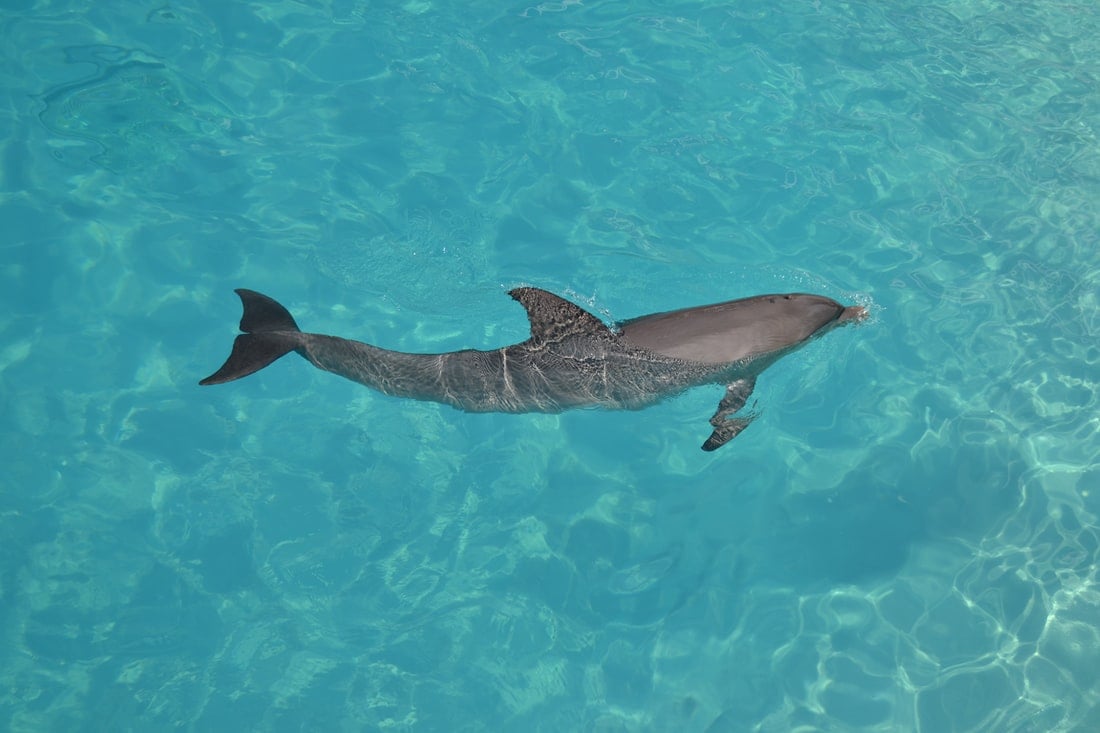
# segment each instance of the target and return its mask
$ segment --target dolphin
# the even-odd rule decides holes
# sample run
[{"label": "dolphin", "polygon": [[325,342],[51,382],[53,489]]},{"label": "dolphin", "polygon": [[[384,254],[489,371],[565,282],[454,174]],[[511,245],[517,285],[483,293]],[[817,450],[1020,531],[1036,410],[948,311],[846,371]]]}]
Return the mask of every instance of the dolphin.
[{"label": "dolphin", "polygon": [[710,452],[730,441],[749,425],[756,415],[735,416],[752,394],[757,376],[777,360],[836,327],[864,320],[868,311],[861,306],[845,306],[825,296],[798,293],[764,295],[643,316],[609,327],[599,318],[571,302],[542,289],[521,286],[508,293],[527,310],[531,334],[527,341],[489,351],[466,350],[437,354],[395,352],[353,340],[301,331],[289,311],[272,298],[251,290],[236,289],[244,307],[240,330],[224,366],[198,384],[213,385],[239,379],[260,370],[293,350],[315,366],[390,395],[444,403],[469,412],[557,412],[585,405],[613,409],[640,409],[695,386],[721,383],[727,387],[710,422],[713,430],[701,448]]}]

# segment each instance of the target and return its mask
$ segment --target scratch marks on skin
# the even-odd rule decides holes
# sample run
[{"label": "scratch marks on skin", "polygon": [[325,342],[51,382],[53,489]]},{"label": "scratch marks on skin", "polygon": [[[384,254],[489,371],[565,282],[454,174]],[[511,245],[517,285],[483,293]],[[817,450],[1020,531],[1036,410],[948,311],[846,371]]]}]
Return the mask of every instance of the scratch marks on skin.
[{"label": "scratch marks on skin", "polygon": [[447,359],[445,354],[440,354],[435,357],[436,378],[440,388],[441,394],[450,396],[450,386],[447,382],[445,374],[445,367]]},{"label": "scratch marks on skin", "polygon": [[503,347],[500,351],[502,362],[502,372],[504,384],[505,402],[520,402],[519,396],[515,388],[509,369],[507,350]]}]

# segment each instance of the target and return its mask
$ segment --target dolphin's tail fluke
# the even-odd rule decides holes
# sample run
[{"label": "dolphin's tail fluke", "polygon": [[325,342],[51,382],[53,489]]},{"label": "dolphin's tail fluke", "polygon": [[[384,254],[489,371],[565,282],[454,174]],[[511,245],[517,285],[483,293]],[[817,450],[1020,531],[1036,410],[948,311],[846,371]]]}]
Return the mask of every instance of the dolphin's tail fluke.
[{"label": "dolphin's tail fluke", "polygon": [[243,303],[243,315],[239,327],[244,333],[236,338],[230,356],[218,371],[198,383],[201,385],[219,384],[242,378],[262,369],[286,354],[300,347],[302,342],[301,332],[290,313],[274,299],[248,289],[236,289]]}]

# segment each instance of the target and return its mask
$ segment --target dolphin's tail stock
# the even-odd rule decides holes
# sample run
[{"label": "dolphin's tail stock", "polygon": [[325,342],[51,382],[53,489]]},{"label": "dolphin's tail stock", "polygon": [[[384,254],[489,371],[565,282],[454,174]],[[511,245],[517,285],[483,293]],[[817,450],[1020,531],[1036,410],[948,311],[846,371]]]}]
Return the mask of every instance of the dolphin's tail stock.
[{"label": "dolphin's tail stock", "polygon": [[300,347],[302,343],[301,332],[290,313],[274,299],[248,289],[236,289],[243,305],[243,314],[239,329],[244,332],[235,339],[230,356],[218,371],[198,383],[201,385],[219,384],[242,378],[260,370],[286,354]]}]

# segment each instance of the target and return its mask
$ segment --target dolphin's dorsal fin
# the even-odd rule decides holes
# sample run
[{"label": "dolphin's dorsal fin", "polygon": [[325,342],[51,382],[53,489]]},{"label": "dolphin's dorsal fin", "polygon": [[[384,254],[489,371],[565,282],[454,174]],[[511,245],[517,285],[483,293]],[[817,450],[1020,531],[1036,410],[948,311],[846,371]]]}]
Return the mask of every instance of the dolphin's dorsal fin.
[{"label": "dolphin's dorsal fin", "polygon": [[526,308],[530,324],[532,341],[539,343],[558,342],[570,336],[584,336],[604,338],[610,338],[615,335],[601,320],[582,308],[560,297],[542,289],[531,287],[521,287],[509,291],[509,295]]}]

